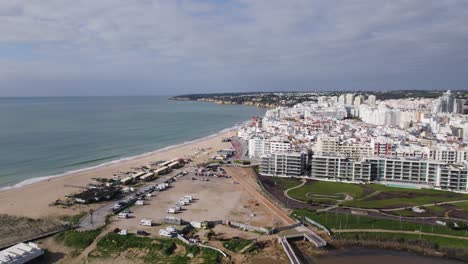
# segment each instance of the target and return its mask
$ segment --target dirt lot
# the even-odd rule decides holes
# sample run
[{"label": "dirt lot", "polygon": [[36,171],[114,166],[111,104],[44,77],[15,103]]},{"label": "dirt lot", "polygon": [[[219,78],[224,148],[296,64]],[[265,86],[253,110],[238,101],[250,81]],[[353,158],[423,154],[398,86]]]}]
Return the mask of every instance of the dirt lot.
[{"label": "dirt lot", "polygon": [[183,207],[182,211],[172,216],[178,217],[186,221],[201,221],[226,220],[242,222],[257,226],[270,227],[278,226],[281,222],[277,217],[269,212],[264,206],[253,199],[243,189],[240,185],[234,184],[232,179],[210,177],[209,181],[193,180],[191,175],[187,175],[176,182],[167,190],[156,194],[156,196],[149,198],[144,206],[133,206],[131,209],[131,218],[127,219],[117,219],[115,216],[112,220],[112,228],[116,227],[134,232],[139,229],[146,230],[154,234],[158,230],[153,227],[143,227],[139,225],[139,221],[144,218],[152,219],[156,223],[162,223],[165,217],[171,214],[166,213],[167,209],[176,203],[179,198],[185,195],[190,195],[195,199],[192,203]]}]

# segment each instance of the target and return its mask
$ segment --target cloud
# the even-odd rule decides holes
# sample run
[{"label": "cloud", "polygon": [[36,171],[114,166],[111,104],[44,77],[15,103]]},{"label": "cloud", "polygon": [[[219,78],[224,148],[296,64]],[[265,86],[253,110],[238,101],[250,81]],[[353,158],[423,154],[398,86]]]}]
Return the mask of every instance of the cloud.
[{"label": "cloud", "polygon": [[[17,82],[39,80],[53,81],[58,80],[78,81],[107,80],[145,80],[155,84],[154,93],[160,92],[160,84],[169,85],[188,91],[195,86],[211,91],[221,88],[225,90],[270,89],[306,89],[371,88],[378,83],[381,87],[412,88],[448,88],[438,86],[446,83],[462,89],[468,80],[465,74],[456,74],[458,69],[468,67],[468,2],[461,0],[424,0],[402,1],[366,0],[346,1],[320,0],[249,0],[227,1],[203,0],[199,1],[179,0],[156,1],[92,0],[73,1],[69,0],[46,0],[40,1],[10,0],[0,2],[0,70],[0,81]],[[71,92],[63,88],[63,94],[80,92],[75,90]],[[102,93],[113,92],[100,88]],[[396,77],[402,82],[394,82]]]}]

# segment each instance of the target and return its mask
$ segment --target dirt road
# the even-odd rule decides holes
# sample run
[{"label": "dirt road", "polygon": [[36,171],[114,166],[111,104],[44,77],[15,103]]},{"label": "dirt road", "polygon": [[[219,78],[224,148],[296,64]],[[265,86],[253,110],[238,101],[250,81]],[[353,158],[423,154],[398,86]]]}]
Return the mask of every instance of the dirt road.
[{"label": "dirt road", "polygon": [[228,175],[232,176],[234,180],[236,180],[243,187],[255,198],[269,209],[283,221],[287,225],[294,224],[297,223],[278,207],[273,203],[265,197],[263,195],[257,188],[255,178],[255,172],[251,168],[231,167],[224,167]]}]

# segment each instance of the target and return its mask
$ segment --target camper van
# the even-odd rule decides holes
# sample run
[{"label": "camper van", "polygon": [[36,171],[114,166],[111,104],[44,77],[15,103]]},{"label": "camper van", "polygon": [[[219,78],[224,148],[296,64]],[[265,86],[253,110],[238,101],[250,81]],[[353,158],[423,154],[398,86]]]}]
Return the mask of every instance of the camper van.
[{"label": "camper van", "polygon": [[124,212],[122,212],[118,214],[118,218],[123,219],[127,219],[129,214]]},{"label": "camper van", "polygon": [[143,219],[141,220],[140,221],[140,225],[145,226],[152,226],[152,220],[150,219]]}]

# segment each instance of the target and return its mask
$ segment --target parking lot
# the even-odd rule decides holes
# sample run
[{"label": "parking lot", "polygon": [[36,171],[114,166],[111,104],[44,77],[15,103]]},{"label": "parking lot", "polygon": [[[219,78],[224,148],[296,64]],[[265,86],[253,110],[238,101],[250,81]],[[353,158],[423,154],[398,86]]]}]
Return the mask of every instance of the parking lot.
[{"label": "parking lot", "polygon": [[[141,219],[152,219],[156,227],[164,222],[165,216],[173,216],[188,221],[202,221],[227,220],[248,223],[255,226],[274,227],[282,223],[276,216],[272,214],[261,204],[254,199],[238,184],[232,178],[216,177],[201,177],[190,174],[180,178],[169,186],[171,187],[161,192],[155,192],[153,197],[148,197],[145,201],[145,205],[141,206],[135,205],[130,208],[129,219],[117,219],[115,216],[112,221],[112,228],[128,229],[129,232],[136,232],[136,230],[147,230],[152,233],[156,234],[158,229],[153,227],[144,227],[139,225]],[[175,205],[180,198],[187,195],[193,196],[193,201],[189,204],[181,207],[183,209],[175,214],[168,214],[167,209]],[[207,181],[202,181],[203,178],[209,179]]]}]

